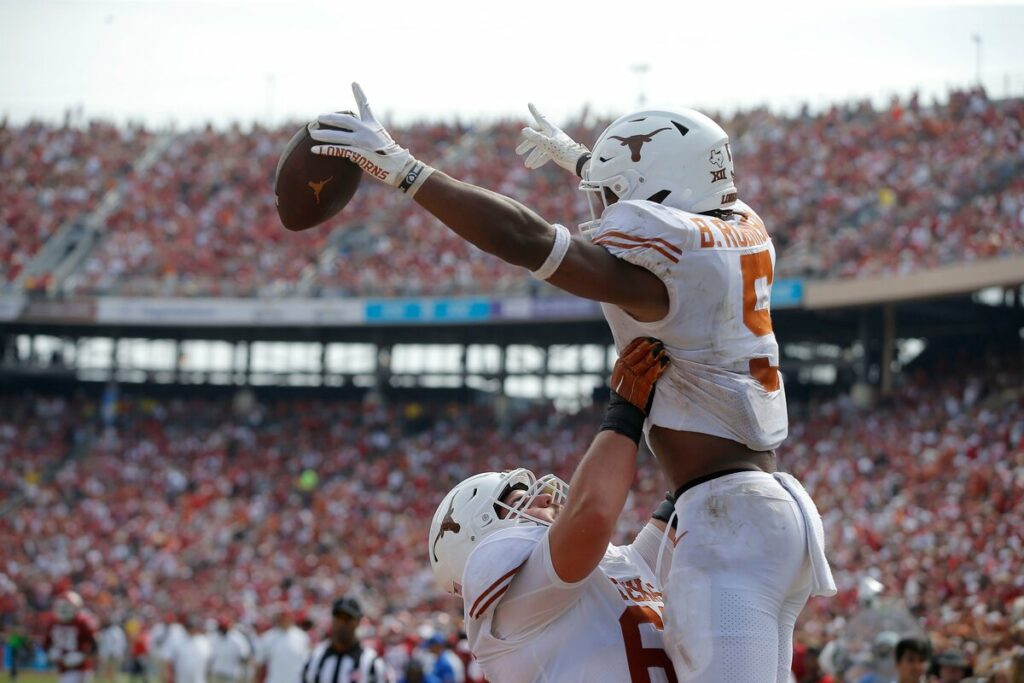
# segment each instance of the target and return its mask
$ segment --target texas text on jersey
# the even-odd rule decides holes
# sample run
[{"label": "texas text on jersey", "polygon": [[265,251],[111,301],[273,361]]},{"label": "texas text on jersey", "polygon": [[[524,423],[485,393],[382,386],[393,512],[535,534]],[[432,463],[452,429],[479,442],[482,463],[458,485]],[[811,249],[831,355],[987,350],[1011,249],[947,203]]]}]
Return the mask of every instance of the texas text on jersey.
[{"label": "texas text on jersey", "polygon": [[[491,683],[548,680],[608,683],[661,681],[675,683],[676,677],[662,643],[662,594],[656,589],[653,569],[634,546],[610,546],[596,571],[579,583],[569,584],[560,580],[552,567],[546,527],[521,526],[501,530],[484,539],[469,557],[464,575],[463,594],[469,644]],[[656,547],[660,533],[650,526],[640,533],[649,535]]]}]

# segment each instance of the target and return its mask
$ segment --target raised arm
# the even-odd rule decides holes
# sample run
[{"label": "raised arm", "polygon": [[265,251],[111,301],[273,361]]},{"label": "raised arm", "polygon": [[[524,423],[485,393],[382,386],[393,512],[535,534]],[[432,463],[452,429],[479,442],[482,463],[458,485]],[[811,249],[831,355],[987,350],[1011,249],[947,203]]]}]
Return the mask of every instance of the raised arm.
[{"label": "raised arm", "polygon": [[612,395],[600,430],[573,475],[565,508],[552,525],[549,534],[552,565],[561,580],[572,583],[583,579],[596,568],[605,554],[635,475],[637,450],[656,381],[668,366],[668,359],[660,342],[650,338],[641,338],[629,343],[616,363],[611,380]]},{"label": "raised arm", "polygon": [[571,237],[563,226],[553,226],[527,207],[508,197],[455,179],[435,170],[414,199],[454,232],[481,249],[513,265],[521,266],[535,273],[543,267],[556,248],[558,231],[566,231],[561,239],[567,240],[566,250],[555,270],[542,279],[574,295],[619,306],[641,321],[659,320],[667,314],[669,304],[667,291],[661,280],[648,270],[612,256],[607,250],[579,236]]},{"label": "raised arm", "polygon": [[315,154],[360,160],[362,168],[373,168],[371,176],[409,195],[458,235],[485,251],[511,264],[529,269],[537,276],[566,291],[582,297],[619,306],[641,321],[659,320],[668,312],[668,294],[662,281],[648,270],[616,258],[603,248],[579,237],[572,238],[565,227],[552,225],[522,204],[506,196],[454,179],[416,160],[409,151],[399,146],[375,118],[361,89],[352,84],[360,114],[334,113],[321,115],[318,122],[329,127],[311,131],[312,137],[323,144],[312,148]]}]

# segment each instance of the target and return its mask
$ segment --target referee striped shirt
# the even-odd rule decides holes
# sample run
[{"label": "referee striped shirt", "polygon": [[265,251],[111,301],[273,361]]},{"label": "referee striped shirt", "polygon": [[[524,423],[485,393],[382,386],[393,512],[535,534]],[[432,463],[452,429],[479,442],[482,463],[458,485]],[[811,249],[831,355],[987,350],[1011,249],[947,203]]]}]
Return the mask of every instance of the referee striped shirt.
[{"label": "referee striped shirt", "polygon": [[385,662],[374,649],[358,645],[344,652],[334,649],[329,641],[323,641],[315,647],[303,668],[301,683],[392,683],[393,679]]}]

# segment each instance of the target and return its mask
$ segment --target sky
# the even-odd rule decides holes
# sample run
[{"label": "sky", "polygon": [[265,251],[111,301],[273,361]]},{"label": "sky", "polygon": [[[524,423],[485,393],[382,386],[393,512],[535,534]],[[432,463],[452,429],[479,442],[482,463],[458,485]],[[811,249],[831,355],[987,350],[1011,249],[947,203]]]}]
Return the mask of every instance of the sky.
[{"label": "sky", "polygon": [[33,118],[59,120],[72,107],[89,117],[141,121],[151,126],[295,121],[352,105],[349,83],[359,80],[378,114],[388,121],[523,118],[530,100],[556,121],[588,109],[600,114],[620,114],[640,105],[689,106],[722,113],[763,104],[789,111],[805,101],[817,109],[832,102],[867,97],[880,101],[918,89],[928,96],[975,82],[979,75],[994,96],[1024,95],[1024,4],[803,1],[766,2],[574,0],[522,3],[451,0],[287,0],[0,0],[0,114],[17,123]]}]

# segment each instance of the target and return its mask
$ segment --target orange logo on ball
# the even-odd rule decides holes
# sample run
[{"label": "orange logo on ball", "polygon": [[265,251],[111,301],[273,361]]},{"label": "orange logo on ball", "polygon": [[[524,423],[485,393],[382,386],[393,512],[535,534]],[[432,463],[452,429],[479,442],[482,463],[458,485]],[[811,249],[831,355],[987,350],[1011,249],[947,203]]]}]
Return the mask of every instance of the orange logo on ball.
[{"label": "orange logo on ball", "polygon": [[306,184],[312,189],[314,193],[314,197],[317,205],[319,205],[319,197],[322,190],[324,186],[332,180],[333,180],[333,176],[318,182],[310,181]]}]

